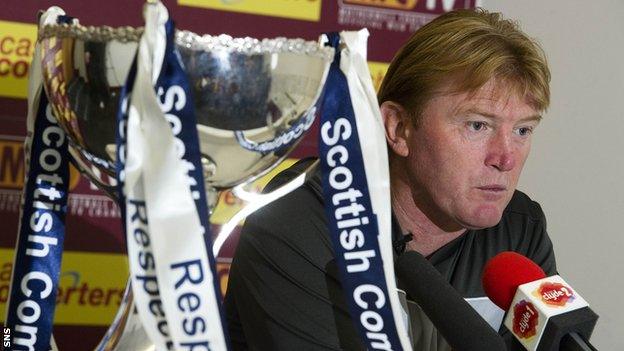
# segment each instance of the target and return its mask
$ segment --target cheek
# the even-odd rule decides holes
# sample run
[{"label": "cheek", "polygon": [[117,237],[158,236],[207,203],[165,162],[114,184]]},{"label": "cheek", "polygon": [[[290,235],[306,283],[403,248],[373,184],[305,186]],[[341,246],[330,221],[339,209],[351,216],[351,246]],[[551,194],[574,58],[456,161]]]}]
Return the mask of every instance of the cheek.
[{"label": "cheek", "polygon": [[515,187],[517,183],[524,166],[529,154],[530,150],[530,144],[526,145],[519,149],[517,153],[516,160],[517,163],[512,175],[513,179],[513,184],[511,184]]},{"label": "cheek", "polygon": [[439,163],[442,170],[442,175],[436,178],[447,182],[440,185],[452,188],[457,192],[462,192],[464,198],[469,195],[468,193],[473,186],[481,181],[484,169],[484,161],[485,155],[482,147],[466,144],[460,144],[453,147],[449,147],[446,153],[440,158]]},{"label": "cheek", "polygon": [[519,159],[519,171],[521,171],[529,155],[531,148],[531,143],[529,140],[526,145],[525,144],[523,148],[521,148]]},{"label": "cheek", "polygon": [[418,149],[422,151],[412,153],[410,159],[412,178],[416,180],[421,186],[425,187],[432,196],[439,199],[445,197],[452,198],[461,197],[462,193],[470,182],[469,180],[475,177],[474,173],[478,170],[478,157],[472,152],[456,145],[449,143],[444,144],[436,143],[428,143],[429,147]]}]

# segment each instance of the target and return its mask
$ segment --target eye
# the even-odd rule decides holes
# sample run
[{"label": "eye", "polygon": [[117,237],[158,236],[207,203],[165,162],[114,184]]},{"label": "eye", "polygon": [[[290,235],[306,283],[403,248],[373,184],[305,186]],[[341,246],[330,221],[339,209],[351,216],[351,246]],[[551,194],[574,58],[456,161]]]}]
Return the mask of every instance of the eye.
[{"label": "eye", "polygon": [[516,129],[516,133],[520,136],[529,136],[533,131],[533,127],[521,127]]},{"label": "eye", "polygon": [[472,121],[468,122],[468,128],[473,131],[482,131],[486,129],[487,127],[486,123],[485,122],[477,121]]}]

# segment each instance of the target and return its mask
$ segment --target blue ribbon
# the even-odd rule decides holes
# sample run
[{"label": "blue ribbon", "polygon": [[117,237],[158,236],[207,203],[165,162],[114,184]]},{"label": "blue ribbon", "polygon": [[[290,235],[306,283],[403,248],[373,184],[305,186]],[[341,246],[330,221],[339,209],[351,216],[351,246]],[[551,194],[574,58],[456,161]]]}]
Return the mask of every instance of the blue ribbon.
[{"label": "blue ribbon", "polygon": [[328,75],[322,107],[319,147],[323,179],[322,183],[328,224],[347,304],[353,320],[361,337],[368,349],[402,350],[391,308],[383,267],[383,263],[378,243],[378,228],[376,214],[372,212],[371,202],[353,107],[346,78],[340,68],[339,33],[329,33],[329,44],[335,48],[335,56]]},{"label": "blue ribbon", "polygon": [[[31,145],[25,149],[28,166],[23,192],[22,203],[9,300],[7,306],[7,315],[5,326],[13,330],[12,350],[22,349],[47,350],[50,346],[62,258],[69,187],[69,156],[67,136],[58,124],[43,88],[38,92],[39,104],[36,111]],[[73,18],[69,16],[60,16],[56,19],[59,24],[72,22]]]},{"label": "blue ribbon", "polygon": [[69,179],[69,159],[67,137],[57,123],[45,94],[41,90],[32,139],[30,153],[27,179],[23,195],[23,202],[18,235],[6,325],[13,330],[13,349],[24,349],[47,350],[50,344],[64,241]]},{"label": "blue ribbon", "polygon": [[128,112],[130,97],[133,88],[136,75],[137,63],[137,59],[135,55],[125,83],[120,92],[119,106],[117,112],[116,145],[116,161],[115,165],[117,185],[118,205],[119,205],[124,233],[126,232],[126,196],[124,190],[125,180],[124,171],[127,154],[126,146],[127,144],[127,130]]}]

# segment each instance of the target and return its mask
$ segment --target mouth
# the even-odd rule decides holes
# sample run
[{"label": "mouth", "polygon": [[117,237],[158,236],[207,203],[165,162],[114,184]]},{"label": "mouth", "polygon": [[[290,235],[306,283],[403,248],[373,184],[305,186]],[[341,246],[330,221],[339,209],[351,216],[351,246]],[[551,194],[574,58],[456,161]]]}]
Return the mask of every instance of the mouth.
[{"label": "mouth", "polygon": [[492,185],[488,185],[477,187],[477,188],[481,193],[484,198],[489,201],[495,201],[500,200],[506,193],[507,189],[504,185],[493,184]]},{"label": "mouth", "polygon": [[492,184],[494,185],[488,185],[477,187],[477,189],[484,191],[496,193],[499,192],[503,192],[507,190],[507,187],[506,187],[502,185]]}]

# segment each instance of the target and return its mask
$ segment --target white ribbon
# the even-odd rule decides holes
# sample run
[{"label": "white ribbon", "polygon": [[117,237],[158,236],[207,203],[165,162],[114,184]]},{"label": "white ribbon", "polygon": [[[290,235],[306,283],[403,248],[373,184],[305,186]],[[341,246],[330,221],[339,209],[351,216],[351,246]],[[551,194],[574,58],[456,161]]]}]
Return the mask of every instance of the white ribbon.
[{"label": "white ribbon", "polygon": [[[175,349],[213,350],[227,350],[218,304],[220,298],[214,287],[203,231],[190,188],[183,161],[178,153],[170,125],[162,111],[153,88],[163,61],[166,44],[165,25],[168,18],[167,9],[159,2],[145,6],[145,30],[140,42],[137,63],[137,74],[130,100],[127,137],[127,159],[125,169],[125,191],[129,200],[145,200],[145,209],[149,219],[147,225],[151,245],[138,246],[133,235],[133,228],[137,228],[137,221],[132,218],[133,209],[129,205],[127,219],[128,245],[133,288],[140,316],[147,333],[159,349],[167,348],[167,339],[158,328],[159,321],[150,310],[149,302],[154,299],[143,287],[143,282],[136,277],[142,274],[155,274],[169,334]],[[147,270],[139,264],[138,254],[152,250],[156,269]]]}]

